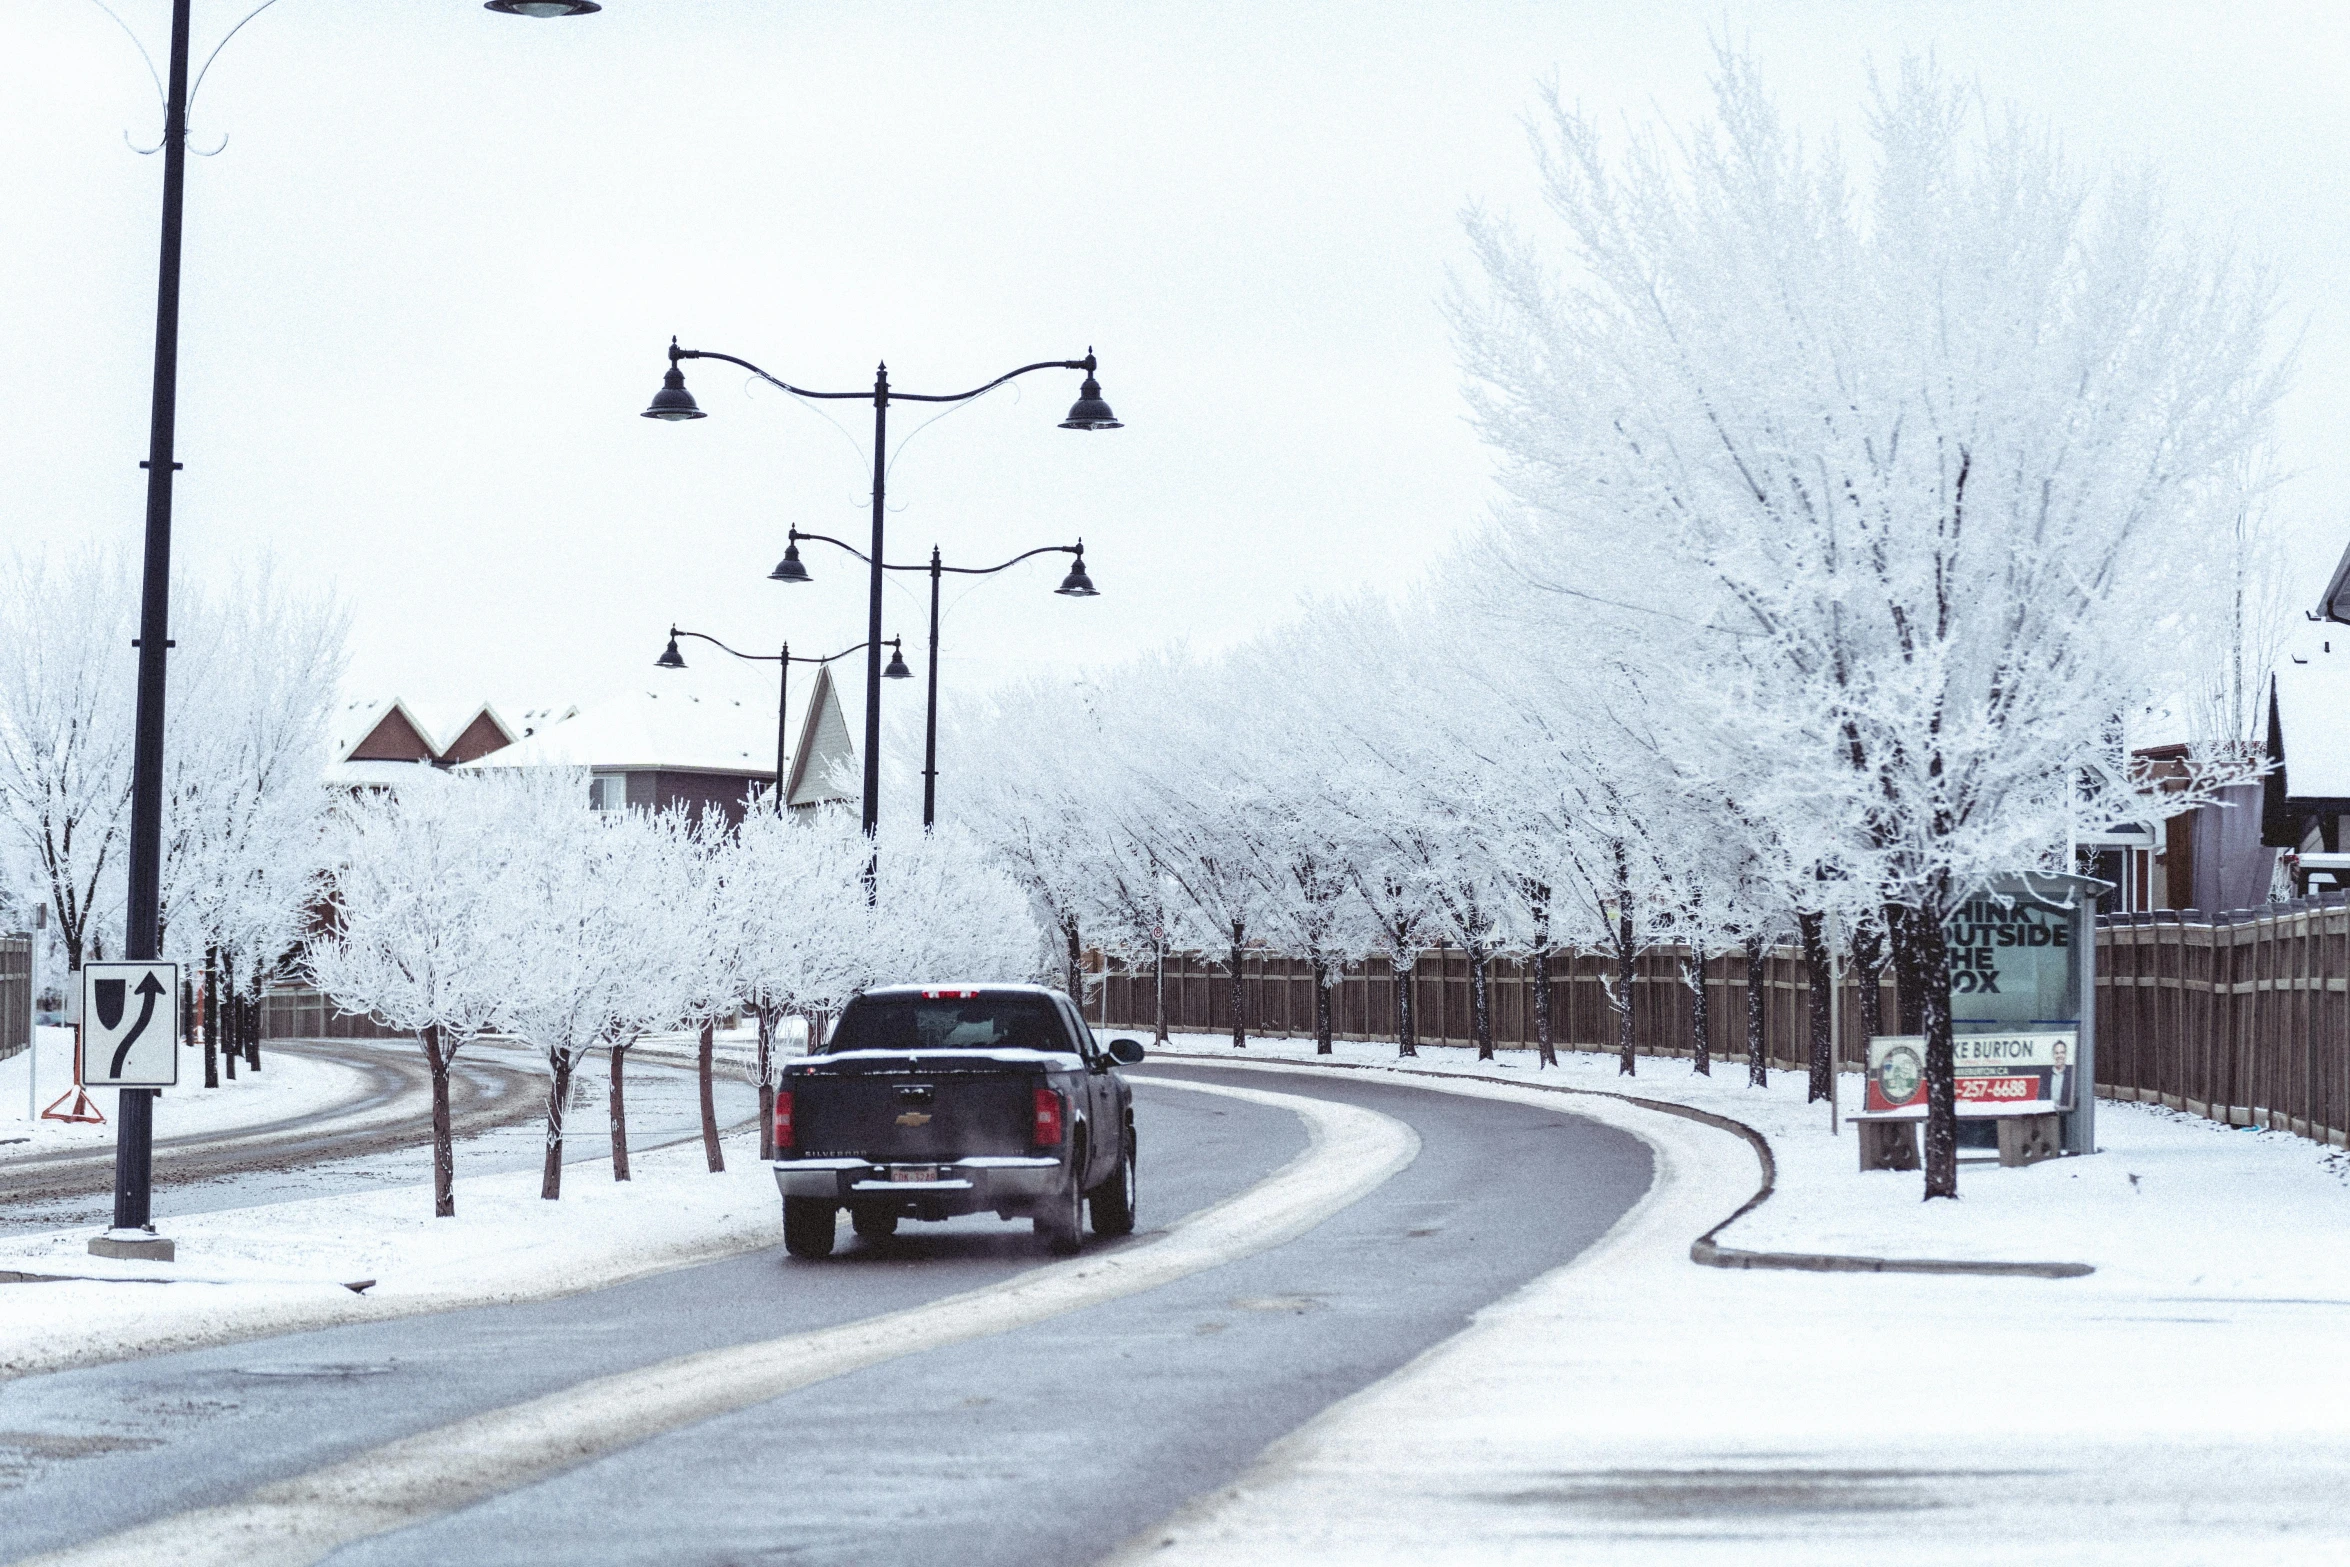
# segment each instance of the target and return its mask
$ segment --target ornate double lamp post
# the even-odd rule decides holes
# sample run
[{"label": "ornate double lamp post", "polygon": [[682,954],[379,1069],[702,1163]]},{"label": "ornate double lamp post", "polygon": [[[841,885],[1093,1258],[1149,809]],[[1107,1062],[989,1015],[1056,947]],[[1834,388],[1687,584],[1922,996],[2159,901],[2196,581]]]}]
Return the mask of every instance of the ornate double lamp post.
[{"label": "ornate double lamp post", "polygon": [[[1068,553],[1074,557],[1072,566],[1054,592],[1071,598],[1099,596],[1084,562],[1084,546],[1081,540],[1069,546],[1046,546],[1026,551],[997,565],[979,568],[946,566],[935,544],[928,565],[880,563],[880,571],[927,571],[930,577],[929,631],[923,783],[923,826],[929,829],[935,822],[935,800],[941,581],[944,574],[992,575],[1042,553]],[[804,539],[831,544],[873,564],[862,552],[836,538],[795,529],[789,530],[786,555],[770,575],[770,580],[799,585],[813,580],[799,556],[796,543]]]},{"label": "ornate double lamp post", "polygon": [[871,400],[875,412],[870,549],[861,553],[870,567],[861,825],[869,836],[877,824],[879,769],[882,599],[884,582],[886,443],[888,409],[893,402],[964,403],[1028,373],[1051,369],[1084,371],[1080,395],[1059,428],[1087,431],[1116,429],[1122,426],[1102,396],[1093,353],[1077,360],[1043,361],[1022,366],[968,391],[950,394],[915,394],[892,389],[885,364],[880,365],[870,391],[822,392],[796,386],[743,359],[712,351],[681,349],[674,338],[668,350],[670,366],[644,417],[673,422],[705,418],[686,386],[679,364],[687,359],[708,359],[734,365],[795,396],[821,400]]}]

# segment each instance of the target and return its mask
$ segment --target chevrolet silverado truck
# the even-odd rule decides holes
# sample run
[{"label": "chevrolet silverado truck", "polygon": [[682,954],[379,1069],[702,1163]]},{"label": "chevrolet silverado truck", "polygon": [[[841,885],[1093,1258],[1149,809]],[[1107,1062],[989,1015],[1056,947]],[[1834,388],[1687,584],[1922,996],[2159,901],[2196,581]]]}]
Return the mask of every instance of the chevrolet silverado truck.
[{"label": "chevrolet silverado truck", "polygon": [[1078,1009],[1059,991],[1028,985],[895,986],[867,991],[845,1005],[828,1039],[782,1069],[774,1107],[775,1174],[781,1195],[787,1251],[799,1258],[823,1258],[833,1251],[839,1211],[847,1208],[857,1236],[874,1241],[893,1235],[902,1220],[938,1221],[975,1212],[1031,1220],[1038,1240],[1052,1253],[1074,1253],[1081,1246],[1086,1210],[1099,1237],[1124,1236],[1134,1228],[1137,1165],[1131,1089],[1118,1068],[1143,1060],[1142,1045],[1126,1038],[1098,1044]]}]

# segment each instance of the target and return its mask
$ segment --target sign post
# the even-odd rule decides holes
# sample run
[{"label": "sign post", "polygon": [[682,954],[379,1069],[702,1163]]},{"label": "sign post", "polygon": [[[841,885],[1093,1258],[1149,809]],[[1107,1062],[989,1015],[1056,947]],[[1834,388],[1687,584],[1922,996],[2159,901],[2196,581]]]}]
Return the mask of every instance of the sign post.
[{"label": "sign post", "polygon": [[[82,971],[81,1020],[77,1049],[78,1079],[85,1086],[121,1089],[119,1113],[127,1123],[134,1101],[151,1108],[153,1091],[178,1085],[180,966],[169,961],[87,963]],[[145,1135],[118,1139],[116,1228],[89,1242],[93,1254],[170,1261],[177,1250],[170,1240],[154,1236],[144,1223],[151,1184],[151,1139]],[[124,1223],[119,1198],[127,1191],[136,1195],[135,1223]]]}]

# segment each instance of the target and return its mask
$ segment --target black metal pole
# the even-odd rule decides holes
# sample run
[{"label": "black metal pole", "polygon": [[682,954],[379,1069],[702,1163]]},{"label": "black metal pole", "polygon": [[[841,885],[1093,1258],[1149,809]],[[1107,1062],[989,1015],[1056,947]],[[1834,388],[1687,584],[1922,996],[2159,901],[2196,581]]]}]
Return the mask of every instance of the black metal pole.
[{"label": "black metal pole", "polygon": [[934,544],[929,571],[931,581],[925,737],[923,823],[926,833],[935,824],[936,749],[938,705],[939,622],[942,563],[939,548]]},{"label": "black metal pole", "polygon": [[[175,438],[177,356],[185,170],[186,112],[191,0],[173,0],[164,139],[164,175],[150,437],[138,669],[125,951],[130,960],[149,960],[160,955],[159,903],[169,581]],[[119,1094],[114,1228],[144,1228],[150,1219],[153,1089],[124,1089]]]},{"label": "black metal pole", "polygon": [[874,390],[875,426],[867,657],[867,672],[861,825],[869,839],[876,831],[878,815],[881,656],[884,573],[884,521],[888,387],[886,364],[878,366]]},{"label": "black metal pole", "polygon": [[776,794],[778,815],[783,817],[786,807],[784,797],[786,786],[787,728],[789,667],[791,660],[788,641],[782,645],[779,661],[779,689]]}]

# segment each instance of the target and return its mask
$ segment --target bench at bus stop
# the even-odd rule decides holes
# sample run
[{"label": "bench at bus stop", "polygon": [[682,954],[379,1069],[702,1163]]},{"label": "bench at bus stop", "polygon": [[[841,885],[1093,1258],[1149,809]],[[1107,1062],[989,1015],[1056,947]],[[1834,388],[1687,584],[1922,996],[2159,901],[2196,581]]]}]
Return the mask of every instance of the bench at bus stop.
[{"label": "bench at bus stop", "polygon": [[[1990,1120],[1997,1123],[1998,1161],[2004,1167],[2024,1167],[2058,1155],[2062,1150],[2060,1118],[2066,1107],[2044,1098],[2010,1103],[1959,1102],[1955,1108],[1961,1122]],[[1918,1126],[1926,1117],[1926,1107],[1921,1104],[1886,1110],[1856,1112],[1846,1119],[1858,1128],[1859,1170],[1917,1170],[1920,1166]]]}]

